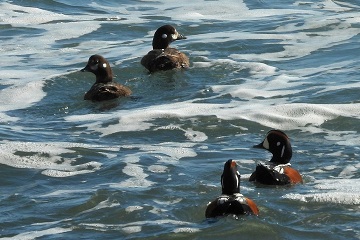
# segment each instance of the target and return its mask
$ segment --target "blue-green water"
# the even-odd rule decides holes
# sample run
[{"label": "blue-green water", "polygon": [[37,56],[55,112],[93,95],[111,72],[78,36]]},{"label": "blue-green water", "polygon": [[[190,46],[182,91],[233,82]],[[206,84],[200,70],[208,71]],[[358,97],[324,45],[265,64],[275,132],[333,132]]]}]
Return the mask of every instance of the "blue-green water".
[{"label": "blue-green water", "polygon": [[[266,0],[220,1],[115,1],[25,0],[21,1],[1,1],[0,6],[0,206],[0,236],[4,239],[296,239],[360,239],[360,161],[360,104],[359,97],[360,5],[357,0],[271,1]],[[247,181],[257,162],[270,159],[269,153],[250,147],[260,142],[268,130],[273,128],[284,130],[291,138],[294,152],[291,163],[303,176],[305,184],[291,187],[271,188],[259,187]],[[237,161],[242,178],[241,193],[257,202],[261,215],[208,221],[204,216],[206,204],[220,194],[220,178],[224,162],[231,158]],[[162,24],[172,24],[188,39],[171,44],[190,56],[191,68],[184,71],[170,71],[150,75],[140,64],[140,58],[150,50],[153,32]],[[99,103],[84,101],[83,96],[94,82],[94,75],[80,72],[91,54],[101,54],[109,60],[118,81],[130,87],[135,95],[131,98]]]}]

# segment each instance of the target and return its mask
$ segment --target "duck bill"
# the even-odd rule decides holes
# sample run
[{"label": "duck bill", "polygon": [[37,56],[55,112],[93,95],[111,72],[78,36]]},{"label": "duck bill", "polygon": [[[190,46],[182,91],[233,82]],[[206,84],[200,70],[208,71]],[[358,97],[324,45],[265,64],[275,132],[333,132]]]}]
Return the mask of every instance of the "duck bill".
[{"label": "duck bill", "polygon": [[87,65],[82,69],[79,71],[84,72],[89,72],[90,70],[90,69],[89,65]]},{"label": "duck bill", "polygon": [[253,148],[265,149],[264,145],[263,147],[263,142],[257,145],[254,145]]},{"label": "duck bill", "polygon": [[179,33],[178,34],[176,40],[177,40],[187,39],[188,38],[183,35]]},{"label": "duck bill", "polygon": [[172,41],[184,39],[186,39],[186,37],[178,32],[177,31],[173,34],[172,35]]}]

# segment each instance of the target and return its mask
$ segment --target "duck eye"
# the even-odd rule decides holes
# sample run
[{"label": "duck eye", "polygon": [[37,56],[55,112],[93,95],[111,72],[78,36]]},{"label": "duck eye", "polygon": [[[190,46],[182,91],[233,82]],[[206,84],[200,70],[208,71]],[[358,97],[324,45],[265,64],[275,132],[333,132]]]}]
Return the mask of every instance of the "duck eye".
[{"label": "duck eye", "polygon": [[162,38],[165,39],[167,38],[167,34],[162,34]]},{"label": "duck eye", "polygon": [[281,143],[279,142],[277,142],[277,146],[280,146]]}]

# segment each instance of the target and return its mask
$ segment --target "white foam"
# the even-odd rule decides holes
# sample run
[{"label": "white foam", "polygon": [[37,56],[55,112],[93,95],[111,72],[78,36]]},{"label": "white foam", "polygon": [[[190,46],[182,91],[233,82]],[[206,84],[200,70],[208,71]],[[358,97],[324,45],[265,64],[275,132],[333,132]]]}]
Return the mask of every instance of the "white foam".
[{"label": "white foam", "polygon": [[43,81],[33,81],[35,82],[30,82],[23,84],[19,84],[3,89],[0,93],[0,100],[1,104],[0,107],[0,122],[16,121],[20,119],[11,117],[2,112],[18,109],[26,108],[31,106],[35,103],[39,101],[47,95],[43,92],[42,88],[44,83]]},{"label": "white foam", "polygon": [[[160,164],[164,162],[167,164],[172,163],[177,163],[179,159],[186,157],[192,157],[196,156],[196,153],[192,147],[196,144],[192,143],[181,143],[164,142],[164,143],[151,145],[153,144],[145,145],[146,144],[133,145],[123,145],[122,148],[126,149],[139,148],[139,153],[129,154],[124,157],[123,162],[126,163],[125,167],[123,168],[122,172],[130,178],[123,181],[109,184],[110,187],[123,189],[134,188],[146,189],[151,186],[155,185],[155,182],[148,180],[149,174],[145,173],[148,171],[162,173],[168,169]],[[142,165],[140,161],[141,157],[143,156],[143,151],[157,158],[157,165],[152,165],[148,167]]]},{"label": "white foam", "polygon": [[184,129],[179,126],[173,124],[169,124],[171,125],[163,126],[153,129],[156,130],[162,129],[169,130],[180,130],[184,132],[184,136],[188,139],[195,142],[201,142],[207,140],[208,137],[207,137],[205,133],[198,131],[196,131],[190,128],[186,129]]},{"label": "white foam", "polygon": [[[125,174],[131,177],[130,178],[118,184],[116,184],[117,187],[122,188],[126,187],[129,188],[147,188],[153,185],[155,183],[146,179],[149,175],[145,173],[142,166],[138,164],[133,164],[139,161],[139,158],[141,154],[133,154],[135,155],[130,155],[125,157],[124,162],[126,162],[126,166],[122,170],[124,174]],[[112,184],[113,188],[116,185]]]},{"label": "white foam", "polygon": [[49,236],[63,233],[72,231],[72,229],[71,228],[67,228],[55,227],[56,228],[52,228],[44,230],[40,230],[25,232],[18,234],[12,237],[4,237],[0,239],[13,240],[19,240],[17,239],[26,240],[31,240],[45,236]]},{"label": "white foam", "polygon": [[[332,15],[325,17],[322,13],[309,10],[309,12],[303,12],[302,14],[306,15],[304,24],[291,23],[283,24],[273,31],[266,34],[254,32],[248,32],[239,34],[238,38],[243,39],[268,39],[279,40],[279,44],[283,46],[283,51],[268,53],[255,54],[249,53],[233,54],[230,56],[234,59],[246,59],[250,61],[263,61],[267,60],[272,61],[287,61],[290,59],[298,58],[306,56],[319,49],[328,49],[337,45],[342,44],[360,33],[359,29],[351,27],[354,17],[352,13],[348,13],[346,8],[342,8],[338,6],[337,10],[344,13]],[[316,35],[310,33],[314,29],[316,29]],[[322,33],[320,29],[325,29]],[[331,25],[331,29],[327,28]]]},{"label": "white foam", "polygon": [[122,229],[125,233],[129,234],[141,232],[142,228],[141,226],[130,226],[126,227],[123,227]]},{"label": "white foam", "polygon": [[141,206],[129,206],[125,208],[125,211],[129,213],[136,211],[142,210],[144,208]]},{"label": "white foam", "polygon": [[283,198],[300,201],[307,202],[329,203],[344,204],[356,205],[360,204],[360,179],[324,179],[315,181],[314,192],[302,194],[296,193],[290,193],[283,196]]},{"label": "white foam", "polygon": [[341,145],[350,146],[359,146],[360,144],[360,138],[359,134],[355,131],[334,131],[330,132],[328,131],[324,131],[328,134],[324,138],[331,141],[335,141],[337,144]]},{"label": "white foam", "polygon": [[177,228],[172,231],[175,233],[193,233],[200,232],[200,229],[198,228],[194,228],[186,227],[184,228]]},{"label": "white foam", "polygon": [[149,171],[153,172],[154,173],[164,173],[168,171],[168,168],[166,166],[160,165],[152,165],[148,167]]},{"label": "white foam", "polygon": [[[71,169],[70,170],[68,166],[63,169],[65,170],[51,169],[47,169],[42,171],[41,173],[44,175],[51,177],[68,177],[77,175],[81,174],[85,174],[95,172],[95,171],[100,169],[101,165],[100,163],[96,162],[89,162],[89,163],[77,165],[75,168]],[[88,169],[91,168],[91,170]]]},{"label": "white foam", "polygon": [[110,229],[108,228],[123,230],[125,227],[125,231],[130,230],[132,229],[137,230],[144,226],[160,226],[158,225],[164,226],[168,225],[181,226],[188,226],[192,224],[193,223],[183,221],[179,221],[170,219],[163,219],[159,220],[151,220],[132,222],[124,224],[111,224],[91,223],[80,223],[80,225],[88,229],[95,229],[99,231],[104,231]]},{"label": "white foam", "polygon": [[[0,162],[2,164],[18,168],[30,168],[42,170],[42,174],[53,177],[66,177],[93,172],[100,169],[102,164],[94,161],[81,164],[74,164],[78,160],[75,158],[66,158],[62,157],[62,154],[75,152],[70,148],[74,147],[99,148],[97,145],[92,145],[58,142],[47,143],[37,142],[15,142],[5,141],[0,146],[0,152],[2,156]],[[104,149],[109,149],[108,147],[104,147]]]},{"label": "white foam", "polygon": [[20,6],[5,2],[0,3],[1,9],[0,13],[1,21],[12,25],[18,27],[29,26],[41,24],[49,22],[56,20],[65,18],[65,15],[51,12],[37,8]]},{"label": "white foam", "polygon": [[[227,104],[216,104],[196,103],[196,99],[191,101],[146,107],[146,108],[135,109],[131,111],[119,111],[115,113],[109,114],[98,115],[92,118],[87,115],[66,117],[67,121],[75,122],[84,121],[97,121],[94,123],[80,125],[86,127],[91,131],[101,132],[103,136],[117,132],[126,131],[142,131],[152,126],[151,121],[157,118],[166,118],[170,117],[179,118],[192,118],[198,116],[216,116],[220,119],[227,120],[244,119],[258,123],[272,128],[276,128],[286,130],[290,129],[307,127],[309,130],[309,123],[313,126],[319,126],[325,122],[341,116],[344,117],[360,118],[360,103],[342,104],[317,104],[295,103],[284,103],[286,99],[277,99],[265,101],[254,99],[250,102],[245,103],[234,100]],[[221,91],[237,96],[236,91],[242,91],[235,87],[215,87],[215,89],[222,89]],[[124,122],[124,115],[126,119],[132,119],[132,124],[135,128],[128,129]],[[114,118],[119,122],[105,127],[102,123],[111,120],[114,122]]]},{"label": "white foam", "polygon": [[178,198],[170,201],[163,201],[155,199],[153,199],[154,202],[161,205],[166,205],[166,206],[170,205],[174,205],[177,204],[183,200],[182,198]]},{"label": "white foam", "polygon": [[87,209],[84,211],[82,211],[82,214],[90,212],[97,210],[103,209],[106,208],[110,208],[120,206],[120,204],[119,203],[115,203],[108,200],[110,199],[106,199],[106,200],[99,202],[98,204],[91,208]]},{"label": "white foam", "polygon": [[40,195],[37,197],[64,197],[66,195],[75,195],[81,192],[88,192],[88,190],[83,190],[78,189],[74,190],[56,190],[47,194]]},{"label": "white foam", "polygon": [[295,200],[298,200],[304,202],[311,202],[326,203],[347,204],[352,205],[356,205],[360,204],[360,195],[355,193],[339,192],[332,192],[330,193],[321,193],[305,194],[301,194],[291,193],[284,196],[284,198]]},{"label": "white foam", "polygon": [[339,177],[342,178],[349,178],[349,179],[354,177],[357,173],[359,168],[360,168],[360,163],[356,163],[358,164],[344,166],[346,167],[339,173]]}]

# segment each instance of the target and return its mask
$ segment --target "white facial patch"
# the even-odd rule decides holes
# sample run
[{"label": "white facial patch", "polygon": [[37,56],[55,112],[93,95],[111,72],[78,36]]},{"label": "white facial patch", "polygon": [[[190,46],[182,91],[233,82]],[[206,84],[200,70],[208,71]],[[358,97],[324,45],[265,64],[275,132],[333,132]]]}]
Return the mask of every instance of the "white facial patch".
[{"label": "white facial patch", "polygon": [[165,39],[167,38],[167,34],[162,34],[162,36],[160,36],[164,39]]},{"label": "white facial patch", "polygon": [[281,157],[283,157],[285,149],[285,145],[284,145],[281,152]]},{"label": "white facial patch", "polygon": [[173,40],[176,40],[178,35],[176,34],[172,34],[171,36]]},{"label": "white facial patch", "polygon": [[105,68],[107,67],[107,64],[105,63],[104,62],[102,66],[104,67],[102,68]]},{"label": "white facial patch", "polygon": [[266,149],[269,149],[269,143],[267,138],[266,138],[263,143],[263,147]]},{"label": "white facial patch", "polygon": [[239,187],[239,182],[240,174],[237,170],[236,179],[236,187]]}]

